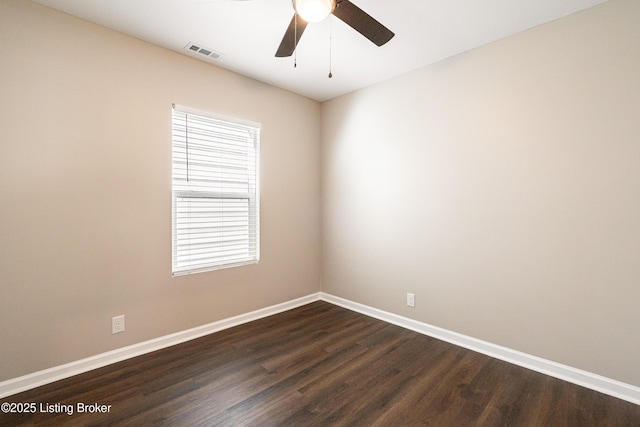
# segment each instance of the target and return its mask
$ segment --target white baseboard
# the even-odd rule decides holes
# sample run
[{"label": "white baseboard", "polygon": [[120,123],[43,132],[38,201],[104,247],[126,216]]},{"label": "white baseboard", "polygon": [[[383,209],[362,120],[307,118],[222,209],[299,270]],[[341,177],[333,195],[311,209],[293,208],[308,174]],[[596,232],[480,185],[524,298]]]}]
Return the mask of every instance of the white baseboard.
[{"label": "white baseboard", "polygon": [[0,382],[0,398],[8,396],[82,373],[134,357],[178,344],[216,332],[266,317],[286,311],[316,301],[320,299],[320,292],[293,300],[215,322],[143,342],[107,352],[66,364],[39,371],[16,378]]},{"label": "white baseboard", "polygon": [[226,329],[276,314],[320,300],[438,339],[520,366],[609,395],[640,405],[640,387],[631,385],[504,347],[371,307],[325,293],[320,292],[293,300],[208,324],[111,351],[77,361],[36,372],[20,377],[0,382],[0,398],[8,396],[124,360],[184,342]]},{"label": "white baseboard", "polygon": [[339,306],[428,336],[520,366],[621,399],[640,405],[640,387],[635,386],[528,354],[477,339],[421,322],[328,294],[321,292],[320,299]]}]

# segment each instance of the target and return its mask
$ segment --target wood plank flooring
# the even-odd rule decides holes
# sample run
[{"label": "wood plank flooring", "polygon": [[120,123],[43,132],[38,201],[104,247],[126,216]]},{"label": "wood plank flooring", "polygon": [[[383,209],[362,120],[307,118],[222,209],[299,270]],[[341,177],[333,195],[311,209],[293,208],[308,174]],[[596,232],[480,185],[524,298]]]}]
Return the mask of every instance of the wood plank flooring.
[{"label": "wood plank flooring", "polygon": [[[0,425],[71,426],[99,425],[156,426],[524,426],[640,426],[640,406],[611,397],[522,368],[323,302],[316,302],[299,308],[86,373],[3,399],[2,402],[34,402],[38,407],[35,414],[0,414]],[[110,405],[108,413],[78,413],[78,403]],[[42,412],[46,408],[53,410],[72,408],[74,414]]]}]

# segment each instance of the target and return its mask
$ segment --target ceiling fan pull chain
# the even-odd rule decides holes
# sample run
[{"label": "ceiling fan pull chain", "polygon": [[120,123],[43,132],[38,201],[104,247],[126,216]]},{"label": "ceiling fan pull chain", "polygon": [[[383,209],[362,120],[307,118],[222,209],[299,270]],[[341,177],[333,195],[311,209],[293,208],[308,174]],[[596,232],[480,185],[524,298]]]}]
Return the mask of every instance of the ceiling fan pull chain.
[{"label": "ceiling fan pull chain", "polygon": [[329,40],[329,71],[328,78],[332,78],[333,77],[332,72],[332,26],[333,20],[331,16],[329,16],[330,35]]},{"label": "ceiling fan pull chain", "polygon": [[297,31],[298,15],[296,10],[294,13],[294,68],[297,68]]}]

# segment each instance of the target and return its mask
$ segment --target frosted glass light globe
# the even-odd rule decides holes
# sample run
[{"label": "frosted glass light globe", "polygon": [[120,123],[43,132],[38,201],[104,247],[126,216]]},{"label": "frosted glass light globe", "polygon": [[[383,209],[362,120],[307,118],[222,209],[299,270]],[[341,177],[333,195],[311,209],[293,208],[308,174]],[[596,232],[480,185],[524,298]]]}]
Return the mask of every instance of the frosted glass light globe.
[{"label": "frosted glass light globe", "polygon": [[320,22],[321,21],[331,14],[335,6],[334,0],[294,0],[294,8],[299,16],[306,21],[310,23]]}]

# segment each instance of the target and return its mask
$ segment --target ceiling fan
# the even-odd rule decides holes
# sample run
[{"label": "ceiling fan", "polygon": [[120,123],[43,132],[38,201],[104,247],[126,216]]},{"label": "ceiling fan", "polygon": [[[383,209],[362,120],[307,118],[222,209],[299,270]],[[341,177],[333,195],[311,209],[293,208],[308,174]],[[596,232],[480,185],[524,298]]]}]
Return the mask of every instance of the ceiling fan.
[{"label": "ceiling fan", "polygon": [[[393,38],[395,34],[379,22],[350,1],[346,0],[292,0],[294,11],[294,15],[275,54],[276,57],[287,57],[292,55],[308,23],[320,22],[332,14],[341,20],[378,46],[382,46]],[[222,2],[230,0],[195,0],[199,2]],[[249,1],[247,0],[234,0],[238,1]]]},{"label": "ceiling fan", "polygon": [[381,46],[388,42],[395,34],[364,11],[348,0],[293,0],[294,15],[275,54],[276,57],[287,57],[292,55],[308,23],[320,22],[331,14],[337,17],[375,44]]}]

